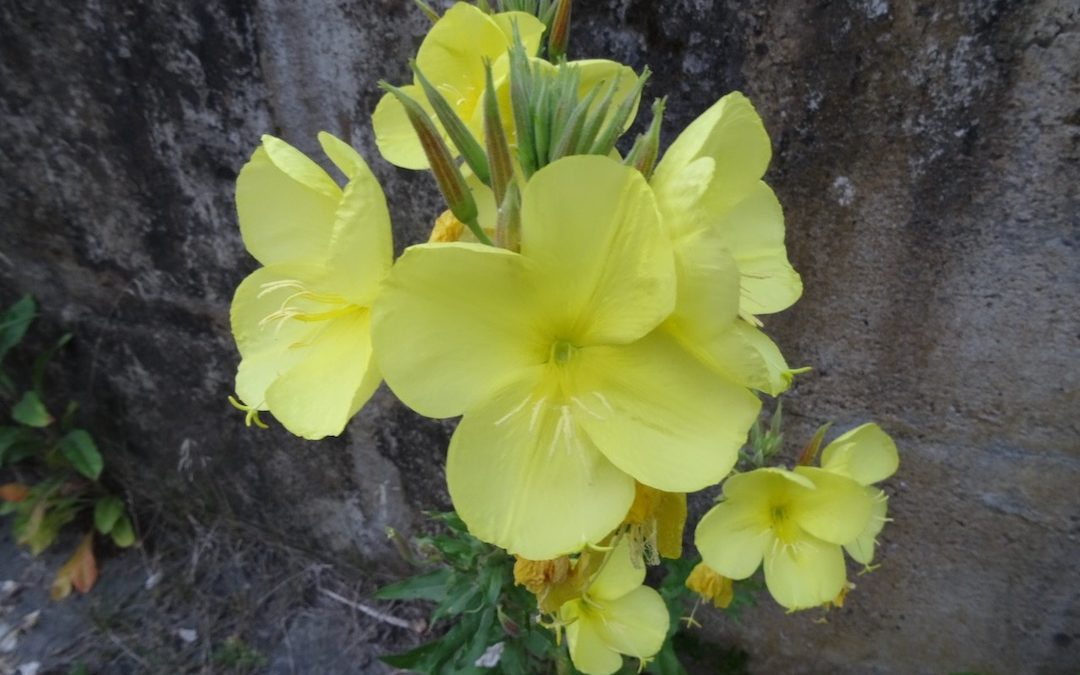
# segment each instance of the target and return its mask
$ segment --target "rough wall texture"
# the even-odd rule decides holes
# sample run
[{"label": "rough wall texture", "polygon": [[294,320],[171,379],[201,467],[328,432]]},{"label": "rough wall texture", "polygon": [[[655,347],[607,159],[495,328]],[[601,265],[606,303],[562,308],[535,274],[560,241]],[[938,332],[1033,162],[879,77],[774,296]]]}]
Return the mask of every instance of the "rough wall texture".
[{"label": "rough wall texture", "polygon": [[[893,523],[884,534],[881,571],[859,579],[847,606],[821,625],[805,614],[787,616],[765,603],[738,625],[716,619],[710,631],[747,647],[761,672],[1069,672],[1080,663],[1080,422],[1080,9],[1067,0],[895,3],[879,0],[811,3],[607,0],[578,3],[573,49],[578,56],[607,56],[656,70],[650,94],[670,93],[667,140],[721,94],[739,88],[755,101],[775,142],[771,180],[788,212],[790,252],[808,290],[797,307],[767,323],[793,363],[815,365],[787,398],[796,439],[827,418],[845,426],[874,418],[896,436],[902,449],[901,471],[891,482]],[[452,425],[422,421],[382,391],[341,439],[310,446],[279,431],[253,433],[224,405],[236,363],[226,316],[232,289],[254,265],[241,246],[231,201],[234,177],[262,132],[274,133],[313,153],[320,128],[342,135],[361,148],[388,190],[398,247],[419,241],[438,207],[429,177],[397,170],[377,159],[368,122],[381,76],[400,81],[426,23],[407,0],[68,3],[13,0],[0,6],[0,187],[2,300],[30,291],[40,298],[48,324],[69,326],[80,336],[69,386],[84,393],[114,465],[135,494],[175,511],[233,518],[305,546],[393,564],[381,528],[410,528],[418,507],[446,506],[440,461]]]}]

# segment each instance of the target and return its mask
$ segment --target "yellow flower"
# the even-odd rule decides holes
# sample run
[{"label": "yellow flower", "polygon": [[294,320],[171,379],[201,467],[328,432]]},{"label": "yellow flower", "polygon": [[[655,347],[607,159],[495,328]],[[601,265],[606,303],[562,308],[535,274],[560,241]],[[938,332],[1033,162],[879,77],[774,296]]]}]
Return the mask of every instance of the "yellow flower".
[{"label": "yellow flower", "polygon": [[792,471],[770,468],[733,476],[724,483],[724,500],[711,509],[698,525],[695,540],[704,562],[721,575],[736,579],[748,578],[764,562],[766,584],[773,598],[787,609],[800,609],[820,605],[837,597],[846,582],[846,571],[841,546],[855,540],[865,528],[871,517],[873,505],[863,486],[851,479],[819,468],[799,467]]},{"label": "yellow flower", "polygon": [[370,311],[380,283],[392,264],[390,221],[382,190],[359,154],[347,144],[324,132],[318,137],[324,151],[349,180],[344,190],[313,161],[282,140],[267,135],[237,178],[237,204],[241,235],[248,250],[262,265],[238,286],[231,308],[231,325],[242,359],[237,373],[236,392],[249,411],[268,410],[291,432],[311,440],[337,434],[373,393],[382,377],[371,360]]},{"label": "yellow flower", "polygon": [[622,653],[646,662],[660,650],[668,630],[670,617],[662,598],[654,589],[644,585],[645,567],[641,560],[632,558],[627,540],[624,536],[606,558],[602,566],[578,597],[563,604],[559,610],[559,619],[565,624],[568,647],[575,668],[589,675],[607,675],[622,668]]},{"label": "yellow flower", "polygon": [[602,539],[624,519],[635,497],[635,481],[669,492],[690,492],[715,483],[729,472],[761,404],[750,392],[699,366],[673,339],[656,329],[674,306],[675,280],[670,245],[661,228],[651,191],[639,173],[605,156],[573,156],[555,162],[534,174],[522,193],[520,253],[465,242],[412,246],[395,265],[374,308],[374,341],[381,370],[398,398],[423,415],[442,418],[465,414],[450,443],[447,462],[448,485],[455,507],[474,535],[532,560],[552,559]]},{"label": "yellow flower", "polygon": [[887,497],[884,492],[872,485],[891,476],[898,468],[899,459],[894,441],[876,424],[868,423],[855,428],[838,437],[825,448],[821,457],[821,468],[826,471],[850,478],[864,486],[864,490],[873,503],[871,518],[866,526],[854,540],[844,544],[844,548],[853,559],[867,567],[873,561],[876,539],[887,521]]},{"label": "yellow flower", "polygon": [[[482,95],[486,88],[484,65],[485,58],[493,63],[493,73],[499,76],[496,82],[506,79],[508,71],[508,51],[512,43],[513,27],[516,23],[527,53],[536,53],[544,28],[540,19],[523,12],[509,12],[490,15],[469,3],[459,2],[452,6],[433,26],[422,42],[416,57],[417,67],[438,90],[479,139],[482,126]],[[378,103],[372,119],[379,150],[387,161],[404,168],[423,169],[428,167],[427,159],[400,102],[393,95],[387,94]],[[421,104],[438,123],[417,80],[411,85],[401,87],[402,91]],[[513,119],[507,110],[503,120]]]},{"label": "yellow flower", "polygon": [[[516,140],[510,103],[508,54],[513,42],[513,27],[516,22],[527,55],[536,53],[545,29],[541,21],[530,14],[515,11],[489,15],[471,4],[460,2],[452,6],[433,26],[422,42],[416,57],[416,66],[442,95],[476,138],[483,142],[483,95],[486,88],[484,61],[490,59],[500,112],[510,144],[514,144]],[[401,104],[395,96],[387,94],[379,101],[372,118],[378,148],[386,160],[403,168],[428,169],[428,161]],[[609,60],[590,59],[572,62],[580,72],[579,95],[583,96],[591,89],[615,76],[620,78],[615,101],[621,101],[632,91],[637,78],[631,69]],[[418,81],[399,88],[426,109],[437,127],[441,126]],[[539,59],[530,59],[534,67],[550,73],[555,67]]]},{"label": "yellow flower", "polygon": [[707,601],[712,602],[716,608],[727,608],[731,603],[734,597],[733,580],[719,574],[703,562],[696,564],[685,582],[686,587],[700,596]]},{"label": "yellow flower", "polygon": [[725,96],[687,127],[665,153],[650,181],[666,226],[674,243],[679,283],[678,304],[668,326],[708,362],[746,385],[774,395],[788,388],[793,374],[773,342],[758,329],[756,315],[778,312],[792,305],[802,293],[802,282],[787,260],[782,209],[771,189],[761,179],[771,156],[770,142],[759,116],[745,96],[736,92]]}]

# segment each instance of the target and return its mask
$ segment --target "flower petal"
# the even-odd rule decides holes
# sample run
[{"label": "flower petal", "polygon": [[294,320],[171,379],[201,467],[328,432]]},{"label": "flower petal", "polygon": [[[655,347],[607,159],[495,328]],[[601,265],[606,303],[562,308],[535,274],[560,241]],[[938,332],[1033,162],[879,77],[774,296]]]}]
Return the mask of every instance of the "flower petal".
[{"label": "flower petal", "polygon": [[335,278],[334,282],[336,291],[357,305],[370,306],[378,290],[379,284],[391,267],[393,255],[390,216],[381,186],[362,157],[350,146],[323,131],[318,137],[326,153],[349,179],[337,211],[329,248],[331,253],[327,264]]},{"label": "flower petal", "polygon": [[592,610],[584,606],[582,600],[574,600],[564,604],[560,611],[560,619],[567,623],[566,632],[569,652],[575,668],[586,675],[610,675],[616,672],[622,667],[623,661],[619,653],[609,647],[599,631],[601,624],[597,621],[586,618]]},{"label": "flower petal", "polygon": [[792,511],[792,516],[800,527],[816,537],[828,542],[840,545],[848,543],[857,537],[867,525],[872,511],[872,502],[863,486],[851,479],[822,469],[811,467],[797,467],[794,473],[812,481],[816,488],[812,490],[801,490],[795,495],[796,501]]},{"label": "flower petal", "polygon": [[846,580],[846,570],[841,547],[807,535],[788,546],[777,540],[766,554],[764,567],[767,588],[777,602],[788,609],[804,609],[817,606],[834,599],[840,592]]},{"label": "flower petal", "polygon": [[854,560],[864,565],[870,565],[873,560],[877,536],[882,530],[887,520],[887,507],[888,499],[883,491],[872,487],[866,487],[867,493],[872,500],[873,504],[870,518],[864,530],[852,541],[844,545],[844,548]]},{"label": "flower petal", "polygon": [[677,297],[675,310],[669,320],[678,332],[691,344],[708,351],[714,351],[713,343],[731,330],[740,310],[740,272],[725,243],[715,230],[707,230],[677,239],[675,246],[675,261],[677,277]]},{"label": "flower petal", "polygon": [[669,492],[692,492],[717,483],[729,473],[761,406],[756,396],[702,366],[668,335],[658,331],[628,346],[582,348],[574,372],[576,396],[572,401],[580,413],[578,419],[596,444],[615,465],[646,485]]},{"label": "flower petal", "polygon": [[851,430],[837,438],[826,447],[821,456],[821,466],[828,471],[848,476],[864,485],[869,485],[886,479],[894,474],[898,467],[899,460],[895,442],[875,423],[867,423]]},{"label": "flower petal", "polygon": [[347,423],[371,396],[379,384],[380,376],[371,359],[370,314],[367,309],[357,309],[350,314],[327,321],[325,328],[315,336],[310,344],[303,347],[304,358],[275,380],[265,392],[269,410],[291,433],[313,440],[341,433]]},{"label": "flower petal", "polygon": [[465,415],[450,442],[447,461],[447,482],[455,508],[474,536],[528,559],[543,560],[578,551],[587,544],[598,542],[621,522],[634,498],[634,480],[614,467],[576,427],[568,407],[548,404],[536,397],[544,369],[538,366]]},{"label": "flower petal", "polygon": [[757,499],[739,500],[729,498],[713,507],[700,521],[695,532],[695,543],[705,563],[720,574],[733,579],[743,579],[752,575],[760,565],[766,548],[774,538],[771,531],[767,506]]},{"label": "flower petal", "polygon": [[792,306],[802,294],[801,278],[788,261],[784,240],[784,221],[782,209],[774,193],[764,182],[758,181],[746,197],[717,218],[710,228],[718,232],[736,261],[741,277],[741,311],[752,315],[775,313]]},{"label": "flower petal", "polygon": [[687,127],[665,153],[655,172],[651,182],[658,195],[658,201],[663,202],[671,190],[681,183],[685,187],[679,175],[697,159],[708,158],[713,160],[710,187],[701,194],[708,196],[712,213],[718,213],[744,199],[764,173],[771,156],[771,145],[759,115],[745,96],[738,92],[732,92],[722,98]]},{"label": "flower petal", "polygon": [[775,396],[789,389],[795,374],[773,341],[762,331],[739,319],[730,324],[726,330],[718,334],[706,343],[696,343],[680,325],[670,319],[664,326],[691,351],[706,364],[743,386]]},{"label": "flower petal", "polygon": [[526,12],[516,11],[510,11],[493,14],[490,17],[503,33],[508,48],[513,44],[514,24],[516,23],[526,54],[536,54],[540,45],[546,26],[535,16]]},{"label": "flower petal", "polygon": [[644,335],[661,322],[675,307],[675,278],[671,247],[661,228],[651,191],[640,173],[609,158],[596,156],[571,156],[558,161],[537,172],[524,189],[522,210],[522,254],[535,261],[546,279],[548,307],[561,338],[579,345],[627,343]]},{"label": "flower petal", "polygon": [[582,620],[595,621],[597,634],[612,649],[643,661],[655,655],[662,646],[669,627],[670,615],[663,600],[657,591],[650,587],[640,585],[618,599],[597,601],[599,607],[594,609]]},{"label": "flower petal", "polygon": [[374,308],[374,337],[376,354],[389,386],[402,401],[424,416],[443,418],[459,415],[473,407],[483,403],[525,369],[545,362],[551,346],[541,338],[532,307],[535,290],[527,261],[515,253],[478,244],[442,243],[413,246],[403,254],[385,281]]},{"label": "flower petal", "polygon": [[[385,160],[401,168],[419,170],[429,168],[429,162],[414,129],[407,116],[404,107],[394,94],[386,93],[379,101],[372,115],[372,125],[378,150]],[[401,91],[420,104],[430,115],[434,114],[421,88],[415,85],[400,86]],[[441,127],[436,120],[436,127]]]},{"label": "flower petal", "polygon": [[629,536],[621,536],[612,550],[608,552],[599,571],[588,586],[589,597],[604,600],[612,600],[623,596],[643,584],[646,572],[644,562],[639,554],[635,560],[633,555]]},{"label": "flower petal", "polygon": [[[494,60],[508,51],[510,43],[499,24],[489,15],[471,4],[460,2],[453,5],[431,28],[417,51],[416,64],[428,80],[437,87],[463,120],[470,119],[485,87],[484,59]],[[536,20],[517,16],[523,27],[523,35],[534,33]]]},{"label": "flower petal", "polygon": [[325,171],[297,150],[283,141],[264,135],[262,146],[256,150],[237,178],[236,199],[241,234],[246,248],[263,265],[287,262],[319,262],[326,256],[335,220],[335,212],[342,192]]}]

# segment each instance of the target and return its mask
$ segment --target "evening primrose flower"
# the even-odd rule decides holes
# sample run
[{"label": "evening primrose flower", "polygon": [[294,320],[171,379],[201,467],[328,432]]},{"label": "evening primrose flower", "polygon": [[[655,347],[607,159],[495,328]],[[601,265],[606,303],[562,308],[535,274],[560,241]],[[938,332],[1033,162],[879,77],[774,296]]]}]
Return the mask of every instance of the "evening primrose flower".
[{"label": "evening primrose flower", "polygon": [[[489,14],[470,4],[459,2],[452,6],[433,26],[422,42],[416,57],[416,67],[439,92],[477,140],[483,140],[483,95],[486,90],[485,61],[490,61],[500,116],[510,145],[517,143],[510,100],[509,55],[516,26],[527,55],[537,52],[545,27],[534,15],[517,11]],[[378,148],[386,160],[402,168],[427,169],[429,164],[420,142],[399,100],[388,93],[379,101],[372,118]],[[579,73],[579,98],[597,86],[617,78],[616,101],[621,101],[633,91],[637,78],[630,68],[609,60],[588,59],[571,62]],[[428,101],[419,80],[415,78],[413,84],[400,87],[400,91],[419,103],[441,130],[442,125]],[[531,65],[548,74],[555,68],[543,60],[530,58]]]},{"label": "evening primrose flower", "polygon": [[776,395],[789,386],[793,375],[776,346],[758,328],[757,315],[775,313],[792,305],[802,293],[801,280],[786,258],[783,212],[772,190],[761,179],[771,157],[771,145],[759,116],[745,96],[735,91],[721,99],[686,128],[665,153],[650,181],[665,225],[674,243],[679,282],[677,308],[667,326],[708,362],[751,387]]},{"label": "evening primrose flower", "polygon": [[871,518],[874,503],[863,486],[854,480],[819,468],[799,467],[793,471],[769,468],[733,476],[724,483],[724,499],[706,514],[697,527],[695,541],[705,563],[719,574],[736,580],[750,577],[763,561],[767,588],[776,601],[788,609],[802,609],[820,605],[837,597],[847,580],[842,546],[855,540],[863,532]]},{"label": "evening primrose flower", "polygon": [[475,536],[532,560],[552,559],[602,539],[623,520],[635,497],[635,481],[666,492],[690,492],[718,482],[729,472],[761,404],[749,391],[703,367],[666,333],[654,331],[674,307],[675,279],[670,243],[661,229],[652,193],[640,173],[604,156],[571,156],[550,164],[533,175],[522,193],[520,253],[466,242],[425,244],[409,248],[388,276],[374,309],[373,336],[379,363],[390,387],[404,403],[425,416],[440,418],[464,415],[451,440],[447,461],[448,486],[455,508]]},{"label": "evening primrose flower", "polygon": [[887,521],[887,497],[883,491],[872,485],[891,476],[898,468],[899,459],[894,441],[876,424],[868,423],[853,429],[838,437],[825,448],[821,457],[821,468],[826,471],[850,478],[861,485],[873,504],[871,516],[865,527],[853,541],[845,543],[844,548],[853,559],[867,567],[872,563],[877,536]]},{"label": "evening primrose flower", "polygon": [[569,652],[575,668],[589,675],[607,675],[622,668],[622,653],[645,662],[650,659],[660,650],[668,630],[670,618],[665,604],[658,592],[644,584],[645,566],[640,559],[632,557],[627,540],[624,536],[605,558],[602,566],[578,597],[565,602],[559,609],[559,619],[565,626]]},{"label": "evening primrose flower", "polygon": [[[515,23],[528,54],[536,53],[544,30],[544,24],[534,16],[523,12],[507,12],[490,15],[471,4],[460,2],[452,6],[432,27],[422,42],[416,57],[416,66],[444,97],[458,115],[473,131],[476,138],[482,138],[482,96],[486,87],[484,62],[489,59],[500,79],[505,79],[508,71],[508,54],[513,38],[513,27]],[[393,95],[387,94],[378,103],[372,119],[378,148],[386,160],[402,168],[423,169],[428,167],[426,156],[401,104]],[[411,84],[400,89],[429,111],[433,120],[438,124],[418,80]],[[503,120],[513,119],[508,112]]]},{"label": "evening primrose flower", "polygon": [[347,422],[371,396],[382,378],[371,360],[370,311],[380,283],[393,262],[390,223],[383,192],[361,156],[348,144],[324,132],[318,136],[322,149],[348,180],[343,190],[319,165],[280,139],[267,135],[237,178],[237,205],[241,234],[246,247],[263,266],[244,279],[236,291],[231,308],[232,330],[242,357],[236,380],[236,391],[249,415],[268,409],[291,433],[311,439],[340,434]]}]

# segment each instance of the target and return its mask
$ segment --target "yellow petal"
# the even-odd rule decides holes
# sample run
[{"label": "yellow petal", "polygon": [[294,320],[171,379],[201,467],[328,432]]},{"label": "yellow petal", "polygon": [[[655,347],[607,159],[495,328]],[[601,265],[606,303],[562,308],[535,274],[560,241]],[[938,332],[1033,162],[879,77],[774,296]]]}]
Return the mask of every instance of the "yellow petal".
[{"label": "yellow petal", "polygon": [[582,620],[596,624],[596,633],[611,649],[643,661],[654,656],[662,646],[669,627],[670,615],[659,593],[651,587],[639,585],[628,593],[616,599],[596,601],[598,607],[592,609]]},{"label": "yellow petal", "polygon": [[661,228],[652,195],[641,173],[610,158],[595,156],[573,156],[558,161],[537,172],[524,189],[522,212],[522,254],[535,261],[545,277],[547,310],[556,323],[557,337],[578,345],[624,343],[637,339],[659,324],[673,309],[675,297],[675,278],[671,247]]},{"label": "yellow petal", "polygon": [[804,609],[817,606],[836,598],[845,585],[846,571],[841,547],[807,535],[790,544],[785,544],[776,539],[766,554],[764,567],[767,588],[777,602],[788,609]]},{"label": "yellow petal", "polygon": [[714,214],[741,201],[756,184],[763,174],[771,156],[771,144],[760,118],[747,98],[739,92],[734,92],[723,97],[685,129],[666,152],[658,166],[651,182],[658,194],[658,200],[663,202],[670,187],[679,183],[679,174],[697,159],[705,157],[713,161],[710,189],[703,193],[710,198],[710,209]]},{"label": "yellow petal", "polygon": [[532,14],[519,11],[511,11],[493,14],[490,17],[503,33],[508,48],[513,44],[514,24],[516,23],[526,54],[533,54],[537,53],[543,34],[546,29],[542,21]]},{"label": "yellow petal", "polygon": [[741,279],[741,310],[751,315],[775,313],[787,308],[796,302],[803,292],[801,278],[788,262],[784,239],[784,223],[782,209],[772,190],[763,182],[758,181],[749,194],[716,220],[711,229],[719,233],[737,263]]},{"label": "yellow petal", "polygon": [[669,492],[691,492],[719,482],[734,466],[738,452],[761,406],[756,396],[703,367],[665,333],[656,332],[630,345],[581,349],[575,385],[578,394],[574,403],[581,412],[579,419],[590,436],[614,464],[644,484]]},{"label": "yellow petal", "polygon": [[477,244],[449,243],[416,245],[405,252],[386,279],[374,308],[374,339],[380,367],[394,393],[415,411],[430,417],[453,417],[487,401],[494,393],[520,375],[523,370],[547,360],[551,341],[543,341],[533,310],[534,282],[524,258],[507,251]]},{"label": "yellow petal", "polygon": [[[484,58],[494,60],[506,52],[510,44],[499,24],[489,15],[469,3],[459,2],[452,6],[431,28],[417,52],[416,63],[427,79],[436,86],[463,119],[469,120],[485,86]],[[532,23],[523,18],[524,33],[531,33],[533,23],[540,23],[534,18]]]},{"label": "yellow petal", "polygon": [[378,290],[379,284],[391,267],[393,254],[390,218],[385,198],[380,185],[363,158],[350,146],[323,131],[318,137],[326,153],[349,179],[337,210],[329,247],[330,254],[327,262],[337,293],[354,303],[363,306],[370,306]]},{"label": "yellow petal", "polygon": [[634,480],[614,467],[576,427],[566,406],[549,405],[535,396],[543,370],[537,367],[464,416],[451,441],[447,461],[447,481],[453,505],[474,536],[532,560],[544,560],[580,550],[585,544],[598,542],[620,523],[634,498]]},{"label": "yellow petal", "polygon": [[341,433],[347,423],[371,396],[379,384],[380,376],[371,359],[370,315],[367,310],[358,309],[348,315],[324,322],[326,326],[311,339],[311,344],[303,348],[304,358],[278,377],[266,390],[266,399],[270,412],[293,434],[313,440]]},{"label": "yellow petal", "polygon": [[599,600],[613,600],[623,596],[640,586],[644,582],[646,570],[640,555],[633,557],[630,536],[623,536],[618,539],[617,545],[607,555],[600,570],[592,580],[587,589],[588,597]]},{"label": "yellow petal", "polygon": [[291,346],[306,343],[322,329],[318,324],[298,321],[267,321],[296,290],[286,287],[270,291],[266,288],[299,279],[319,279],[323,273],[320,267],[299,265],[275,265],[258,269],[242,281],[235,292],[230,313],[231,329],[242,357],[237,374],[235,389],[241,400],[257,409],[266,410],[266,390],[275,379],[305,357],[302,351]]},{"label": "yellow petal", "polygon": [[287,262],[317,262],[325,258],[335,222],[335,212],[342,192],[325,171],[301,153],[279,139],[265,136],[262,145],[242,169],[237,179],[236,198],[241,235],[249,252],[264,265]]},{"label": "yellow petal", "polygon": [[870,565],[873,560],[877,536],[882,530],[887,520],[887,497],[883,491],[872,487],[867,487],[866,491],[873,504],[869,521],[863,531],[852,541],[844,545],[845,549],[852,558],[863,565]]},{"label": "yellow petal", "polygon": [[[403,106],[394,94],[386,93],[379,101],[372,116],[372,124],[378,149],[386,161],[402,168],[418,170],[429,168],[429,163],[418,138],[406,114]],[[400,87],[401,91],[417,102],[432,115],[434,115],[421,88],[413,84]],[[436,127],[441,127],[436,120]]]},{"label": "yellow petal", "polygon": [[738,316],[740,307],[740,273],[723,240],[713,229],[678,239],[675,243],[675,255],[678,290],[675,310],[669,320],[680,334],[693,345],[698,345],[708,352],[717,350],[713,343],[729,332]]},{"label": "yellow petal", "polygon": [[872,503],[863,486],[851,479],[815,467],[796,467],[795,473],[814,482],[815,490],[800,490],[795,496],[796,502],[792,510],[792,516],[800,527],[816,537],[831,543],[845,544],[856,538],[864,529],[869,521],[872,509]]},{"label": "yellow petal", "polygon": [[867,423],[851,430],[837,438],[826,447],[821,458],[821,466],[828,471],[848,476],[862,484],[867,485],[884,480],[897,471],[899,459],[895,442],[875,423]]},{"label": "yellow petal", "polygon": [[705,563],[720,574],[733,579],[745,579],[754,573],[761,563],[766,547],[773,540],[766,506],[756,498],[746,501],[729,498],[713,507],[700,521],[695,532],[695,543]]},{"label": "yellow petal", "polygon": [[771,339],[761,331],[739,319],[730,324],[727,329],[704,343],[694,341],[693,333],[684,330],[683,326],[672,320],[665,324],[665,329],[673,333],[691,351],[703,361],[738,384],[775,396],[789,388],[795,374]]},{"label": "yellow petal", "polygon": [[559,617],[568,624],[566,630],[569,652],[575,668],[586,675],[610,675],[618,671],[622,665],[622,659],[618,652],[609,647],[599,631],[601,625],[598,621],[585,618],[591,610],[580,599],[564,604]]}]

